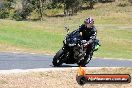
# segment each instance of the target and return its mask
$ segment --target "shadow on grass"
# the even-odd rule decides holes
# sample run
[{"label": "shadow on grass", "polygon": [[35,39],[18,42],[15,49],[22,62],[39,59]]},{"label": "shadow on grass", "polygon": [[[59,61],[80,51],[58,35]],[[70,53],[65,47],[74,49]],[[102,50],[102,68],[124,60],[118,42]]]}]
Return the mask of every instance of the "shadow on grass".
[{"label": "shadow on grass", "polygon": [[64,14],[58,14],[58,15],[46,16],[49,17],[66,17],[66,15]]},{"label": "shadow on grass", "polygon": [[49,16],[47,14],[47,17],[63,17],[74,16],[78,14],[76,13],[72,14],[68,14],[66,15],[64,14],[60,14]]}]

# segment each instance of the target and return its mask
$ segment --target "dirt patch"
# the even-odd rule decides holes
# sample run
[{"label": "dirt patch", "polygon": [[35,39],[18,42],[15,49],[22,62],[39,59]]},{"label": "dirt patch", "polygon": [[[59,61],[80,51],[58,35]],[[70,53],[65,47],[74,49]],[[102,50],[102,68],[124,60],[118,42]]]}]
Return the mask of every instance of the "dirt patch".
[{"label": "dirt patch", "polygon": [[[132,88],[132,83],[126,84],[86,84],[82,86],[78,85],[76,81],[76,77],[77,71],[78,68],[68,68],[60,69],[60,71],[58,67],[58,70],[41,71],[31,71],[23,73],[16,73],[4,74],[0,74],[0,88]],[[110,67],[112,68],[85,68],[86,72],[86,73],[91,74],[108,74],[106,73],[113,74],[131,74],[132,77],[132,68],[114,68]]]}]

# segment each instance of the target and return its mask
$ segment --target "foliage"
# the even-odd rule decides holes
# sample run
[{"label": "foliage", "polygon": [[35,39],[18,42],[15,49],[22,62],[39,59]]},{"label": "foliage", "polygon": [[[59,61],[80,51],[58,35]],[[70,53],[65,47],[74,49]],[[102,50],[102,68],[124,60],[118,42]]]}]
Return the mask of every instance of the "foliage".
[{"label": "foliage", "polygon": [[[55,15],[59,16],[63,15],[64,16],[75,15],[79,12],[77,11],[81,11],[85,9],[86,10],[94,9],[95,2],[96,3],[108,3],[116,1],[117,0],[2,0],[1,2],[0,0],[0,4],[1,4],[2,1],[2,5],[0,5],[0,16],[1,19],[10,18],[12,18],[16,20],[27,20],[32,18],[33,19],[39,18],[37,19],[42,20],[47,16],[47,12],[51,17],[51,15],[53,16],[57,16]],[[119,1],[117,6],[124,7],[130,5],[132,5],[132,4],[129,3],[132,3],[132,0],[122,0],[120,1]],[[16,5],[19,4],[15,2],[19,2],[20,4],[20,8],[17,8]],[[33,13],[35,13],[36,18],[33,18]],[[60,14],[60,8],[62,12]],[[49,14],[48,12],[49,10]]]},{"label": "foliage", "polygon": [[11,14],[14,8],[15,2],[15,0],[4,0],[1,2],[0,13],[0,18],[2,19],[10,17],[10,12]]},{"label": "foliage", "polygon": [[73,15],[73,14],[78,12],[80,6],[81,0],[65,0],[64,5],[64,14],[67,15]]}]

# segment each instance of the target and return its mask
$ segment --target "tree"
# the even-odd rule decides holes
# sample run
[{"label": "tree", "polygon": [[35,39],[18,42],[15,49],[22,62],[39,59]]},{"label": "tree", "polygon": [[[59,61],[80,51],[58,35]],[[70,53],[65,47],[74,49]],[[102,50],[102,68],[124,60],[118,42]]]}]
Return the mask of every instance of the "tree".
[{"label": "tree", "polygon": [[79,10],[80,4],[82,0],[64,0],[64,14],[67,15],[71,15],[76,14]]},{"label": "tree", "polygon": [[53,1],[51,0],[38,0],[38,9],[37,7],[39,15],[39,16],[42,21],[43,19],[45,9],[46,10],[49,3]]},{"label": "tree", "polygon": [[87,9],[94,9],[94,7],[95,3],[99,0],[83,0],[86,4],[87,2]]},{"label": "tree", "polygon": [[62,4],[64,4],[64,0],[52,0],[51,4],[49,5],[51,5],[50,7],[51,9],[54,8],[52,9],[57,8],[62,8]]},{"label": "tree", "polygon": [[34,7],[32,3],[33,3],[33,0],[21,0],[20,4],[21,4],[22,7],[15,10],[13,18],[17,20],[26,20],[27,18],[34,9]]},{"label": "tree", "polygon": [[3,18],[8,18],[9,17],[11,12],[14,8],[15,0],[2,0],[0,6],[1,6],[0,11],[0,18],[5,19]]},{"label": "tree", "polygon": [[47,8],[48,3],[52,1],[53,0],[22,0],[22,4],[21,2],[22,6],[22,8],[21,9],[17,9],[15,13],[14,18],[20,20],[26,20],[28,16],[30,16],[33,11],[36,11],[38,13],[40,21],[41,20],[43,20],[44,12]]},{"label": "tree", "polygon": [[90,9],[93,9],[94,7],[94,1],[93,0],[89,0],[89,5]]}]

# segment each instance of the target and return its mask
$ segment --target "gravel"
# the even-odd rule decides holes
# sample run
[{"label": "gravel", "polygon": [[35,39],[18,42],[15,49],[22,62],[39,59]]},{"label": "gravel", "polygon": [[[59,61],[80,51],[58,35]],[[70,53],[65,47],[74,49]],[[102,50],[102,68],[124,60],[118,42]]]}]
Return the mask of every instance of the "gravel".
[{"label": "gravel", "polygon": [[[13,70],[4,70],[0,71],[0,88],[132,88],[132,83],[122,84],[86,84],[82,86],[77,83],[76,81],[77,67],[73,67],[75,68],[58,68],[36,69],[20,70],[21,69]],[[114,67],[86,67],[88,68],[83,68],[85,69],[87,74],[130,74],[132,77],[132,68],[128,68]]]}]

